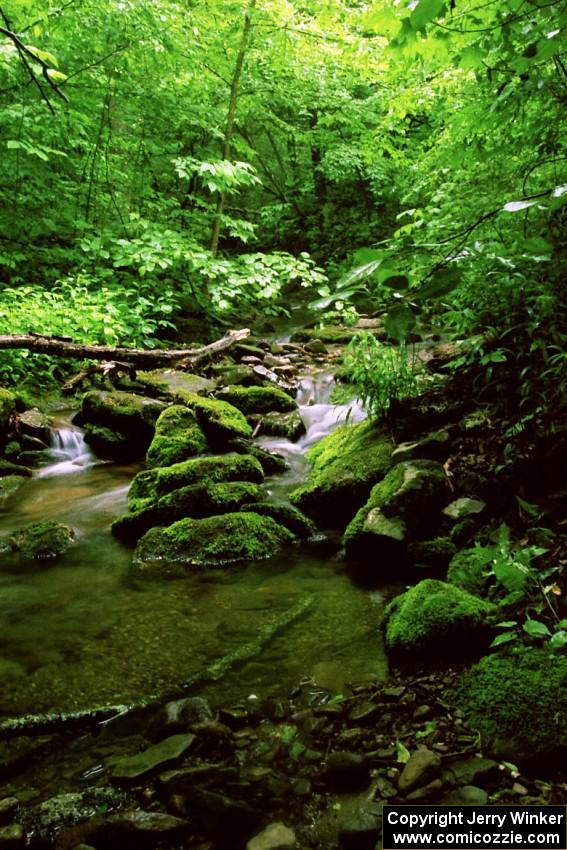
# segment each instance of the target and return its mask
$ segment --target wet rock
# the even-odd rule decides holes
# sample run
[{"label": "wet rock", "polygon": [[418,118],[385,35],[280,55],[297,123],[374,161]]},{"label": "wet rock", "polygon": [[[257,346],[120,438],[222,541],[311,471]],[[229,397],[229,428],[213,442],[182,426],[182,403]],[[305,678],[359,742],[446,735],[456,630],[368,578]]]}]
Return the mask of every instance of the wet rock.
[{"label": "wet rock", "polygon": [[22,824],[15,823],[8,826],[0,827],[0,850],[23,850],[26,844],[26,838]]},{"label": "wet rock", "polygon": [[240,512],[214,516],[203,519],[183,519],[165,529],[152,527],[139,542],[134,554],[133,564],[142,572],[157,572],[163,575],[184,575],[186,567],[220,566],[237,562],[269,558],[285,544],[292,541],[295,537],[289,531],[269,517],[251,513]]},{"label": "wet rock", "polygon": [[18,807],[19,803],[18,799],[15,797],[7,797],[0,800],[0,825],[4,825],[13,819]]},{"label": "wet rock", "polygon": [[441,801],[442,805],[452,805],[461,806],[465,805],[480,806],[488,804],[488,795],[486,791],[478,787],[470,785],[467,785],[451,791],[443,797]]},{"label": "wet rock", "polygon": [[24,466],[6,460],[0,459],[0,478],[3,478],[7,476],[14,476],[31,477],[33,474],[32,470]]},{"label": "wet rock", "polygon": [[319,339],[314,339],[304,345],[304,350],[309,353],[319,355],[323,355],[327,353],[327,347],[323,341]]},{"label": "wet rock", "polygon": [[22,412],[18,417],[18,431],[22,434],[39,439],[45,444],[49,443],[53,423],[51,418],[41,412],[36,407]]},{"label": "wet rock", "polygon": [[261,365],[263,360],[263,356],[251,355],[247,355],[242,357],[240,362],[253,367],[257,365]]},{"label": "wet rock", "polygon": [[229,446],[230,450],[242,454],[248,454],[255,458],[260,464],[265,475],[270,475],[283,472],[289,469],[289,465],[283,456],[275,452],[268,450],[262,448],[249,441],[241,440],[237,440],[232,442]]},{"label": "wet rock", "polygon": [[280,822],[276,822],[271,824],[260,833],[248,841],[246,845],[246,850],[293,850],[297,845],[296,839],[294,831]]},{"label": "wet rock", "polygon": [[255,386],[250,387],[234,386],[221,390],[216,394],[218,398],[233,405],[245,414],[254,414],[267,413],[272,411],[284,413],[296,410],[295,401],[289,395],[279,388],[267,386],[263,387]]},{"label": "wet rock", "polygon": [[189,832],[190,825],[184,820],[165,813],[148,811],[135,810],[130,812],[123,812],[112,815],[99,822],[89,838],[98,846],[110,850],[151,850],[166,843],[171,844],[181,841]]},{"label": "wet rock", "polygon": [[12,549],[19,552],[23,557],[35,560],[51,560],[65,553],[75,540],[75,531],[69,526],[52,521],[47,521],[33,524],[20,531],[16,532],[9,537],[9,542]]},{"label": "wet rock", "polygon": [[424,747],[412,753],[401,774],[398,781],[398,786],[401,793],[407,794],[415,789],[426,785],[438,778],[441,772],[441,759],[438,754]]},{"label": "wet rock", "polygon": [[258,435],[276,437],[281,437],[292,441],[297,441],[305,432],[305,426],[297,410],[287,413],[279,413],[253,414],[248,417]]},{"label": "wet rock", "polygon": [[458,520],[470,516],[478,515],[483,512],[486,507],[486,503],[481,500],[469,498],[459,498],[451,503],[443,509],[443,513],[451,519]]},{"label": "wet rock", "polygon": [[239,773],[237,768],[223,765],[222,763],[204,764],[168,771],[159,776],[159,788],[163,795],[167,797],[175,795],[183,796],[197,786],[205,785],[209,783],[222,784],[238,781]]},{"label": "wet rock", "polygon": [[0,507],[3,507],[9,503],[23,485],[25,479],[19,474],[17,475],[8,475],[4,477],[0,477]]},{"label": "wet rock", "polygon": [[444,786],[442,779],[435,779],[427,784],[418,788],[406,795],[406,800],[410,802],[418,802],[437,799],[442,793]]},{"label": "wet rock", "polygon": [[[86,833],[90,833],[90,824],[102,810],[115,810],[133,803],[130,795],[107,786],[102,786],[79,792],[64,793],[49,799],[28,809],[21,807],[21,820],[26,831],[41,839],[41,846],[49,845],[55,835],[64,829],[81,829],[83,825]],[[73,843],[75,844],[86,836],[79,832]]]},{"label": "wet rock", "polygon": [[169,737],[139,753],[134,755],[117,758],[112,761],[111,778],[115,783],[132,784],[138,782],[152,774],[169,767],[185,755],[191,748],[195,740],[195,734],[177,734]]},{"label": "wet rock", "polygon": [[165,467],[188,459],[206,451],[208,445],[206,437],[197,420],[194,412],[181,405],[172,405],[161,414],[156,423],[154,436],[146,454],[146,463],[148,467]]},{"label": "wet rock", "polygon": [[275,502],[255,502],[244,504],[240,510],[254,512],[263,516],[268,516],[291,531],[297,537],[305,539],[314,537],[317,533],[317,529],[314,523],[299,510],[290,505],[274,503]]},{"label": "wet rock", "polygon": [[372,423],[367,421],[357,424],[340,427],[310,449],[307,456],[312,465],[307,481],[290,495],[291,502],[316,521],[326,526],[344,526],[367,498],[373,485],[383,478],[389,468],[392,446],[389,438]]},{"label": "wet rock", "polygon": [[216,381],[204,377],[179,370],[171,369],[166,370],[142,371],[137,372],[137,382],[148,388],[152,393],[158,393],[173,402],[184,403],[186,394],[196,395],[205,395],[215,389]]},{"label": "wet rock", "polygon": [[291,364],[287,366],[275,367],[272,371],[262,364],[258,364],[253,367],[253,371],[256,378],[263,382],[268,381],[278,387],[291,396],[295,397],[298,389],[297,384],[286,379],[285,375],[291,377],[296,370]]},{"label": "wet rock", "polygon": [[382,481],[374,486],[366,503],[358,512],[347,528],[343,540],[348,556],[378,562],[381,569],[388,568],[387,559],[404,550],[404,544],[421,534],[425,529],[431,530],[439,520],[441,505],[450,489],[444,468],[436,461],[417,460],[399,463],[385,477]]},{"label": "wet rock", "polygon": [[470,785],[476,780],[481,780],[492,776],[496,776],[498,772],[498,763],[491,759],[472,757],[468,757],[451,762],[447,769],[454,776],[454,782],[458,785]]},{"label": "wet rock", "polygon": [[222,386],[254,386],[261,382],[261,378],[255,374],[252,366],[241,363],[225,363],[213,368],[214,373],[218,376],[219,382]]},{"label": "wet rock", "polygon": [[406,442],[399,445],[395,448],[392,454],[392,465],[405,461],[420,459],[435,460],[442,462],[446,460],[449,455],[451,444],[451,438],[449,432],[443,429],[429,434],[413,442]]},{"label": "wet rock", "polygon": [[349,808],[343,816],[339,818],[338,840],[341,850],[374,850],[375,846],[381,835],[382,819],[381,807],[376,803],[368,801],[352,809]]},{"label": "wet rock", "polygon": [[[115,433],[117,438],[133,457],[136,453],[143,453],[149,445],[153,436],[156,421],[166,405],[161,401],[132,393],[122,392],[91,391],[84,395],[80,414],[74,418],[76,423],[82,426],[99,426]],[[91,438],[95,433],[92,429],[90,433]]]},{"label": "wet rock", "polygon": [[182,402],[195,413],[198,422],[210,443],[222,447],[228,442],[236,438],[249,438],[252,434],[252,430],[241,411],[231,404],[220,399],[204,398],[195,394],[186,393]]},{"label": "wet rock", "polygon": [[290,365],[290,362],[288,358],[284,356],[279,356],[269,353],[264,356],[263,362],[266,367],[271,368],[285,366]]},{"label": "wet rock", "polygon": [[184,805],[187,812],[196,819],[207,834],[222,841],[231,836],[235,843],[244,838],[248,838],[257,828],[264,815],[261,807],[253,807],[235,800],[225,795],[193,787],[184,797]]},{"label": "wet rock", "polygon": [[212,719],[213,715],[208,702],[200,697],[190,697],[169,702],[162,707],[153,718],[148,729],[148,735],[153,740],[158,740],[166,736],[170,736],[188,731],[196,724]]},{"label": "wet rock", "polygon": [[385,610],[383,623],[387,653],[392,659],[401,663],[416,663],[421,660],[437,662],[442,658],[467,658],[487,648],[494,633],[492,617],[496,611],[495,606],[451,585],[432,579],[426,579],[392,601]]},{"label": "wet rock", "polygon": [[329,753],[323,770],[322,777],[329,787],[338,791],[354,791],[367,786],[370,779],[370,772],[366,758],[362,755],[352,752],[338,752]]}]

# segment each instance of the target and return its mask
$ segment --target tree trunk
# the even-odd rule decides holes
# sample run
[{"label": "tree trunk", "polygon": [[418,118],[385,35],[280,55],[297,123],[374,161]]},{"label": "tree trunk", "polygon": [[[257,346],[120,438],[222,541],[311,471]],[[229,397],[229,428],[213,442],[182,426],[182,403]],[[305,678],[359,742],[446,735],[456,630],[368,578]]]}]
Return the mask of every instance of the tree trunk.
[{"label": "tree trunk", "polygon": [[[232,78],[226,126],[221,155],[223,160],[230,159],[231,146],[234,128],[239,85],[252,24],[252,14],[256,4],[256,0],[250,0],[248,8],[245,14],[245,20],[235,66]],[[226,192],[222,191],[218,195],[212,229],[210,250],[213,257],[217,255],[221,225],[221,221],[225,203]]]},{"label": "tree trunk", "polygon": [[102,360],[119,360],[139,367],[150,368],[175,365],[184,368],[192,368],[197,367],[219,352],[224,350],[250,335],[250,329],[230,330],[225,336],[206,346],[190,349],[145,350],[82,344],[53,337],[34,335],[0,335],[0,349],[26,349],[36,353],[48,354],[70,358]]}]

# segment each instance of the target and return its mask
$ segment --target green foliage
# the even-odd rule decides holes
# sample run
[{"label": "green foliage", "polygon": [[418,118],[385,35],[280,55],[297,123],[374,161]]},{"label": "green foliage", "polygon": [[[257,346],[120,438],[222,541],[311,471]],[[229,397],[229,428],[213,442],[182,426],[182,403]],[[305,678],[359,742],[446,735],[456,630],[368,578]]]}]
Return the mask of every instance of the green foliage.
[{"label": "green foliage", "polygon": [[418,393],[423,384],[404,345],[394,347],[381,344],[372,334],[362,332],[353,337],[345,353],[342,370],[345,377],[356,389],[357,395],[364,406],[372,416],[378,417],[387,413],[392,403]]}]

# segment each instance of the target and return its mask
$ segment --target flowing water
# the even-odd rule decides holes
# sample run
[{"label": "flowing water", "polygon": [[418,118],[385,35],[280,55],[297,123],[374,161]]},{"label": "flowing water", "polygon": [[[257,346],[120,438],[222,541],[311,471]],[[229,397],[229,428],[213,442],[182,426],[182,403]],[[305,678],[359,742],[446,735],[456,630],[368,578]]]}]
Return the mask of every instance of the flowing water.
[{"label": "flowing water", "polygon": [[[78,542],[57,562],[25,562],[13,556],[0,558],[0,714],[5,716],[133,701],[153,692],[176,690],[195,672],[254,638],[262,628],[309,594],[316,599],[306,614],[269,642],[263,651],[202,692],[218,703],[230,704],[257,690],[264,694],[283,694],[301,678],[310,675],[319,686],[338,692],[348,682],[382,678],[387,668],[377,625],[383,602],[382,594],[363,591],[351,582],[333,544],[323,541],[291,546],[275,558],[230,569],[211,569],[168,581],[139,577],[131,567],[131,551],[114,540],[108,528],[113,518],[125,511],[127,490],[136,467],[97,461],[85,445],[80,431],[66,424],[59,426],[53,438],[53,463],[39,470],[19,491],[15,501],[0,513],[0,535],[41,520],[53,519],[73,525]],[[283,499],[306,475],[305,450],[340,422],[364,417],[357,404],[334,406],[328,401],[333,381],[327,374],[303,379],[297,401],[308,432],[297,444],[281,439],[264,439],[259,442],[285,455],[291,465],[288,473],[268,478],[265,485],[272,498]]]}]

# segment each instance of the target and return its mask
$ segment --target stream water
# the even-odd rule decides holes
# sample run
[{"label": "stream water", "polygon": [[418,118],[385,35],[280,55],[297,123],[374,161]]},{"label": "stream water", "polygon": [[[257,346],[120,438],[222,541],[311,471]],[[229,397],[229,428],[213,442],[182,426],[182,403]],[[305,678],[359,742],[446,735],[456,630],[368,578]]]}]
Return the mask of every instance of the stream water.
[{"label": "stream water", "polygon": [[[277,636],[257,655],[216,683],[200,690],[214,702],[228,704],[259,690],[263,695],[284,693],[303,676],[310,676],[321,687],[340,692],[345,683],[385,677],[386,663],[377,626],[384,596],[358,588],[349,578],[330,540],[292,546],[275,558],[226,570],[210,570],[167,581],[140,578],[130,567],[131,551],[114,540],[108,528],[113,518],[125,511],[127,489],[137,467],[100,462],[86,448],[80,431],[62,423],[54,434],[52,464],[41,469],[23,485],[9,508],[0,512],[0,535],[41,520],[53,519],[73,525],[79,540],[60,560],[32,564],[11,558],[0,564],[0,715],[6,716],[132,701],[151,693],[174,690],[198,670],[255,637],[262,626],[271,622],[308,594],[316,598],[306,615]],[[281,439],[261,439],[260,443],[285,455],[290,465],[289,472],[268,478],[265,485],[271,497],[280,500],[304,478],[307,465],[305,450],[342,421],[362,419],[363,413],[356,404],[333,406],[329,400],[333,379],[324,374],[302,380],[297,402],[308,432],[297,444]]]}]

